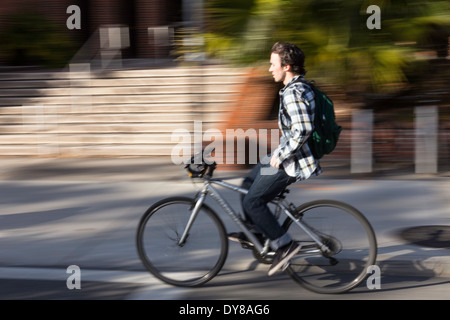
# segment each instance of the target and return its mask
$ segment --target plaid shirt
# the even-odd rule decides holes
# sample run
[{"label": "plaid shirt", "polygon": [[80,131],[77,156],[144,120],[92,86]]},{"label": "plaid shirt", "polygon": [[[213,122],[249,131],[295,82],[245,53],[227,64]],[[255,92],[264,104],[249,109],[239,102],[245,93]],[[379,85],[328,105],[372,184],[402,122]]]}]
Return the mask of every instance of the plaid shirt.
[{"label": "plaid shirt", "polygon": [[301,82],[295,82],[299,77],[303,80],[303,76],[295,76],[280,92],[280,104],[278,120],[278,124],[282,134],[280,141],[280,145],[275,149],[274,153],[282,164],[287,174],[294,177],[298,180],[303,180],[307,179],[312,175],[319,175],[322,171],[319,163],[312,155],[307,142],[308,138],[312,132],[314,124],[313,124],[315,104],[314,99],[314,91],[307,85]]}]

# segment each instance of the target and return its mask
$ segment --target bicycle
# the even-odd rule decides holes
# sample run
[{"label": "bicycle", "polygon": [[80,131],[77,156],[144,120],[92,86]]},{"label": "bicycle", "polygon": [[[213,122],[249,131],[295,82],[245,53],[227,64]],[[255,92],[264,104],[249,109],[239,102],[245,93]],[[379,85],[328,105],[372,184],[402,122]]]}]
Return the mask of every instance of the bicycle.
[{"label": "bicycle", "polygon": [[[246,194],[247,190],[212,176],[217,163],[207,164],[203,161],[200,165],[186,165],[190,178],[202,179],[203,187],[193,198],[177,196],[164,199],[157,202],[148,209],[139,221],[136,238],[139,257],[148,271],[163,282],[174,286],[193,287],[201,286],[216,276],[223,266],[228,254],[228,239],[224,224],[215,211],[205,203],[206,196],[211,196],[244,233],[253,245],[242,245],[243,248],[251,249],[255,258],[261,263],[270,264],[274,253],[270,248],[268,240],[260,239],[253,233],[244,218],[231,207],[214,186],[217,185],[241,194]],[[297,206],[285,199],[289,189],[285,189],[269,205],[275,207],[274,214],[278,219],[283,213],[286,217],[282,225],[295,241],[299,241],[302,246],[300,251],[282,270],[286,271],[292,279],[307,289],[319,293],[344,293],[356,287],[368,276],[367,268],[375,264],[377,253],[377,243],[375,233],[368,220],[355,208],[345,203],[333,200],[316,200]]]}]

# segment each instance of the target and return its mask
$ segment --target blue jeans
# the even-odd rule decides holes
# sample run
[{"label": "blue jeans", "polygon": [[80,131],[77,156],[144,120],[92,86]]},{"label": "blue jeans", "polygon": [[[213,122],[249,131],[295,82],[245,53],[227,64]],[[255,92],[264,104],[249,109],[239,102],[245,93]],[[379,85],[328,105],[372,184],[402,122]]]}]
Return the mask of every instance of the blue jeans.
[{"label": "blue jeans", "polygon": [[[249,190],[247,194],[242,199],[243,210],[247,219],[256,226],[257,229],[266,237],[275,242],[283,237],[286,241],[282,241],[281,246],[286,242],[290,238],[282,228],[268,207],[267,204],[272,200],[285,188],[297,179],[288,175],[284,170],[282,166],[278,169],[272,167],[268,164],[261,164],[260,161],[252,170],[242,183],[242,187]],[[270,174],[263,170],[272,170]]]}]

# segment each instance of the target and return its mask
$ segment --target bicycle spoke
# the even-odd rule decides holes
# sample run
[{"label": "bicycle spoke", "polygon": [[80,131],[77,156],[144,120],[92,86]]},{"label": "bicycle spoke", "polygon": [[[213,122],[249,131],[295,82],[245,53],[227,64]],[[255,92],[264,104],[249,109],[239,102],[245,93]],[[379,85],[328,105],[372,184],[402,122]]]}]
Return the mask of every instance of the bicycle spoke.
[{"label": "bicycle spoke", "polygon": [[302,216],[301,220],[321,241],[328,250],[322,250],[318,244],[312,243],[301,229],[289,220],[284,224],[288,229],[289,234],[302,244],[302,250],[292,261],[287,271],[295,281],[311,290],[322,293],[340,293],[350,290],[362,282],[367,275],[366,270],[369,265],[375,263],[376,251],[376,240],[372,229],[365,218],[354,208],[336,201],[316,201],[301,207]]},{"label": "bicycle spoke", "polygon": [[223,225],[214,212],[206,206],[202,206],[190,231],[185,241],[181,244],[179,242],[191,214],[192,200],[185,198],[171,198],[150,208],[139,225],[137,238],[139,255],[145,266],[150,272],[160,279],[170,284],[182,286],[196,286],[205,283],[217,274],[223,265],[227,254],[228,244],[225,231]]}]

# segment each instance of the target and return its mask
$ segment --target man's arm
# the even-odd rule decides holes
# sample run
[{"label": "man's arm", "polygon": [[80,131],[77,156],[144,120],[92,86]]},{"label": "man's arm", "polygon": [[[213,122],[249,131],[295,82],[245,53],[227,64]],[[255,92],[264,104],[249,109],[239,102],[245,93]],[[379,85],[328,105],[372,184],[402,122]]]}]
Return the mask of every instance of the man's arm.
[{"label": "man's arm", "polygon": [[314,94],[312,90],[306,90],[302,91],[296,90],[289,90],[283,97],[284,101],[284,105],[291,119],[291,125],[290,129],[286,130],[283,127],[283,133],[284,139],[275,151],[271,159],[271,165],[278,168],[281,163],[293,155],[307,140],[313,129],[313,122],[312,115],[308,111],[310,108],[309,104],[314,98]]}]

